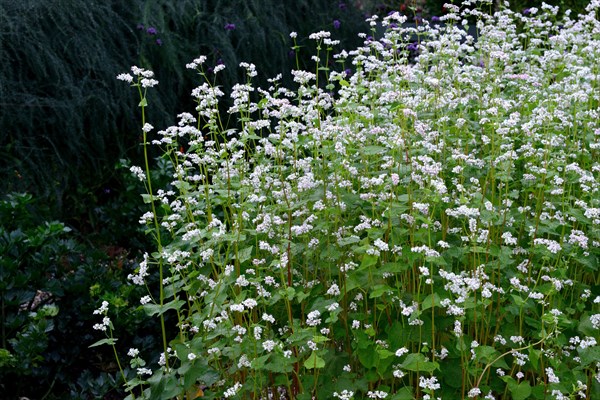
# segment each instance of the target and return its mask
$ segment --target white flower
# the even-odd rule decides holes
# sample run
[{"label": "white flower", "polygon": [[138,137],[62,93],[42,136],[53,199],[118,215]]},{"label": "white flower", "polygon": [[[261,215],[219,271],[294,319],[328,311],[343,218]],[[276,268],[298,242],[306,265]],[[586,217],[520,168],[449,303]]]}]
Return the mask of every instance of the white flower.
[{"label": "white flower", "polygon": [[309,313],[306,321],[307,325],[312,326],[316,326],[320,324],[321,323],[321,319],[319,318],[321,314],[318,310],[314,310]]},{"label": "white flower", "polygon": [[243,301],[243,305],[248,309],[252,309],[258,305],[257,301],[253,299],[250,298]]},{"label": "white flower", "polygon": [[594,314],[590,316],[590,321],[594,329],[600,329],[600,314]]},{"label": "white flower", "polygon": [[333,396],[338,398],[341,400],[350,400],[353,398],[354,392],[346,390],[344,390],[340,393],[336,392],[333,393]]},{"label": "white flower", "polygon": [[154,128],[151,124],[147,123],[146,122],[142,128],[142,131],[147,133],[151,132]]},{"label": "white flower", "polygon": [[152,375],[152,371],[150,369],[146,368],[138,368],[137,370],[137,374],[140,375]]},{"label": "white flower", "polygon": [[275,319],[272,315],[265,313],[262,316],[262,320],[272,323],[272,324],[275,323]]},{"label": "white flower", "polygon": [[157,80],[153,79],[144,78],[140,81],[143,88],[147,88],[156,86],[159,82]]},{"label": "white flower", "polygon": [[560,383],[560,381],[558,377],[555,374],[552,368],[551,367],[547,367],[545,370],[547,376],[550,383]]},{"label": "white flower", "polygon": [[327,292],[327,294],[332,296],[336,296],[340,294],[340,292],[339,288],[337,284],[333,283],[330,287]]},{"label": "white flower", "polygon": [[124,81],[128,83],[132,83],[133,82],[133,78],[130,74],[126,73],[120,73],[122,74],[118,74],[116,78],[118,80]]},{"label": "white flower", "polygon": [[94,310],[93,314],[96,315],[101,314],[105,314],[107,313],[109,304],[108,301],[104,301],[101,303],[101,307],[95,310]]},{"label": "white flower", "polygon": [[227,398],[235,396],[240,389],[242,388],[242,384],[238,382],[236,382],[233,387],[227,389],[223,394],[224,397]]},{"label": "white flower", "polygon": [[130,166],[130,170],[140,181],[144,181],[146,180],[146,176],[141,167],[137,166],[132,166],[131,168]]},{"label": "white flower", "polygon": [[434,375],[430,378],[426,378],[422,376],[420,376],[419,382],[419,386],[424,389],[433,391],[438,389],[441,387],[437,380],[437,379]]},{"label": "white flower", "polygon": [[393,376],[398,379],[400,379],[404,377],[405,375],[406,374],[402,371],[398,369],[393,371]]},{"label": "white flower", "polygon": [[262,348],[268,352],[271,352],[275,347],[277,343],[275,341],[271,340],[267,340],[262,343]]},{"label": "white flower", "polygon": [[558,253],[561,249],[561,247],[559,243],[553,240],[541,238],[538,238],[534,239],[534,244],[537,245],[545,245],[549,252],[550,252],[554,254]]},{"label": "white flower", "polygon": [[396,357],[402,357],[403,355],[408,353],[409,351],[406,347],[402,347],[402,348],[397,349],[395,353]]},{"label": "white flower", "polygon": [[381,391],[368,391],[367,394],[368,397],[372,399],[383,399],[387,397],[388,395],[388,393]]}]

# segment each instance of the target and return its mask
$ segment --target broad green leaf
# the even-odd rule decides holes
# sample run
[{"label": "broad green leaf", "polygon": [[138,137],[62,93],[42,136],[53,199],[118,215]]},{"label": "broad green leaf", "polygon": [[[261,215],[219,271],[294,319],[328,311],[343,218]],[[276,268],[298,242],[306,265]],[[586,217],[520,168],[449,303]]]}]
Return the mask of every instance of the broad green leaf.
[{"label": "broad green leaf", "polygon": [[406,357],[405,361],[401,364],[401,368],[406,370],[413,371],[417,371],[432,372],[440,366],[435,362],[426,361],[425,356],[420,353],[411,353]]},{"label": "broad green leaf", "polygon": [[371,368],[376,366],[379,360],[379,355],[371,345],[367,347],[362,349],[357,350],[359,360],[365,368]]},{"label": "broad green leaf", "polygon": [[509,389],[512,396],[512,400],[525,400],[531,395],[532,389],[528,381],[525,381],[518,384],[509,385]]},{"label": "broad green leaf", "polygon": [[538,365],[539,359],[541,355],[541,350],[537,350],[533,348],[529,348],[529,361],[533,368],[536,370],[538,369]]},{"label": "broad green leaf", "polygon": [[159,316],[167,312],[165,311],[178,309],[186,303],[182,300],[173,300],[161,306],[157,304],[147,304],[143,306],[143,308],[148,316],[152,316],[157,315]]},{"label": "broad green leaf", "polygon": [[345,246],[347,245],[356,243],[360,241],[360,238],[356,236],[350,236],[348,237],[342,238],[337,241],[338,245],[341,246]]},{"label": "broad green leaf", "polygon": [[323,343],[329,341],[330,339],[324,336],[320,335],[317,335],[313,336],[313,342],[318,344],[319,343]]},{"label": "broad green leaf", "polygon": [[409,268],[409,264],[407,263],[395,262],[391,262],[383,265],[375,271],[377,275],[382,275],[385,273],[400,273],[405,271]]},{"label": "broad green leaf", "polygon": [[239,260],[240,264],[243,263],[251,258],[253,249],[253,245],[245,248],[238,251],[237,259]]},{"label": "broad green leaf", "polygon": [[267,354],[252,360],[251,364],[251,368],[257,370],[265,369],[264,368],[266,363],[270,356],[270,354]]},{"label": "broad green leaf", "polygon": [[371,299],[380,297],[388,292],[394,292],[394,289],[387,285],[383,284],[379,284],[374,286],[372,291],[370,292],[369,297]]},{"label": "broad green leaf", "polygon": [[441,302],[440,298],[437,293],[433,293],[433,295],[431,294],[429,295],[421,302],[422,306],[422,310],[426,310],[431,308],[434,307],[439,307],[441,306]]},{"label": "broad green leaf", "polygon": [[390,357],[395,356],[395,353],[383,348],[378,348],[377,351],[381,359],[389,358]]},{"label": "broad green leaf", "polygon": [[368,268],[376,264],[378,260],[378,256],[374,255],[365,254],[363,257],[360,267],[361,270],[364,269]]},{"label": "broad green leaf", "polygon": [[315,351],[313,351],[309,357],[305,360],[304,364],[305,368],[309,369],[313,369],[315,368],[320,369],[325,367],[325,362],[322,358],[317,355]]},{"label": "broad green leaf", "polygon": [[579,354],[580,359],[580,363],[579,363],[581,367],[586,367],[594,363],[598,362],[600,359],[600,346],[596,345],[597,346],[589,347],[582,349],[580,346],[577,350]]},{"label": "broad green leaf", "polygon": [[413,400],[414,397],[412,387],[404,387],[400,389],[395,393],[395,394],[390,397],[390,400]]}]

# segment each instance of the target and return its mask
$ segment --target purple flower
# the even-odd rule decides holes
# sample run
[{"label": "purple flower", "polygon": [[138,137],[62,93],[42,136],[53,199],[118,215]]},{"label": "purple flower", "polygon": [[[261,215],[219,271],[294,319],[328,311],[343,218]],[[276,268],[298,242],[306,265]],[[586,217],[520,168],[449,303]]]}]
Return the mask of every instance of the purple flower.
[{"label": "purple flower", "polygon": [[333,21],[333,25],[334,29],[339,29],[341,25],[341,22],[337,19]]},{"label": "purple flower", "polygon": [[410,51],[417,51],[418,49],[418,43],[416,42],[414,42],[410,44],[407,47],[407,49]]},{"label": "purple flower", "polygon": [[147,27],[147,31],[146,29],[147,34],[152,35],[156,35],[158,32],[156,28],[154,27],[149,27],[148,29]]},{"label": "purple flower", "polygon": [[440,20],[439,16],[432,16],[431,21],[434,23],[440,22]]},{"label": "purple flower", "polygon": [[162,46],[163,44],[162,40],[159,38],[156,39],[156,43],[158,46]]},{"label": "purple flower", "polygon": [[523,10],[522,14],[525,15],[529,15],[531,12],[530,8],[527,8]]},{"label": "purple flower", "polygon": [[224,27],[225,30],[232,31],[236,29],[236,25],[232,23],[227,23]]},{"label": "purple flower", "polygon": [[142,23],[138,23],[140,24],[137,24],[136,29],[140,30],[144,30],[145,27],[144,26]]},{"label": "purple flower", "polygon": [[348,69],[344,69],[346,70],[344,71],[347,77],[348,77],[352,74],[352,70],[350,68],[346,68]]},{"label": "purple flower", "polygon": [[486,67],[485,66],[485,64],[483,60],[480,60],[478,66],[482,68]]},{"label": "purple flower", "polygon": [[342,2],[341,1],[338,5],[339,9],[342,10],[346,10],[347,8],[347,7],[346,3]]}]

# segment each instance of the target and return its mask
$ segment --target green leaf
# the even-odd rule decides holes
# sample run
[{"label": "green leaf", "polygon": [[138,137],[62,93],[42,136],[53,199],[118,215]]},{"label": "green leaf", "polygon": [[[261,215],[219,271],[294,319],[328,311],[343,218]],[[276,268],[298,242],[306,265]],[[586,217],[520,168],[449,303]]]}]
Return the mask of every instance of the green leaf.
[{"label": "green leaf", "polygon": [[411,387],[404,387],[400,389],[391,397],[390,396],[390,400],[413,400],[414,396],[413,397],[413,392]]},{"label": "green leaf", "polygon": [[377,351],[379,355],[380,359],[385,359],[390,357],[395,356],[395,353],[383,348],[378,348]]},{"label": "green leaf", "polygon": [[341,246],[345,246],[347,245],[356,243],[360,241],[360,240],[361,239],[356,236],[350,236],[348,237],[342,238],[337,241],[338,245]]},{"label": "green leaf", "polygon": [[441,306],[441,302],[440,298],[437,293],[433,293],[433,295],[431,294],[426,297],[422,302],[422,310],[426,310],[431,308],[434,307],[439,307]]},{"label": "green leaf", "polygon": [[385,273],[400,273],[404,272],[409,269],[409,264],[407,263],[395,262],[390,262],[383,265],[375,271],[377,275],[382,275]]},{"label": "green leaf", "polygon": [[240,264],[243,263],[251,258],[253,249],[253,245],[245,248],[238,251],[237,259],[238,259]]},{"label": "green leaf", "polygon": [[138,105],[140,107],[144,107],[148,106],[148,103],[146,98],[145,97],[143,98],[142,99]]},{"label": "green leaf", "polygon": [[440,366],[435,362],[426,361],[426,359],[424,355],[420,353],[411,353],[406,357],[405,361],[401,364],[401,368],[411,371],[417,371],[432,372]]},{"label": "green leaf", "polygon": [[538,370],[538,364],[540,357],[542,353],[541,350],[537,350],[533,348],[529,348],[529,361],[532,366],[534,370]]},{"label": "green leaf", "polygon": [[147,315],[150,316],[158,315],[159,316],[167,312],[165,311],[178,309],[186,303],[182,300],[172,300],[172,301],[163,305],[153,304],[147,304],[143,306],[144,309]]},{"label": "green leaf", "polygon": [[579,363],[581,367],[586,367],[600,360],[600,346],[596,346],[584,348],[583,350],[580,346],[577,350],[579,354],[580,359],[580,363]]},{"label": "green leaf", "polygon": [[509,385],[509,389],[511,393],[513,400],[522,400],[526,399],[531,395],[532,389],[528,381],[524,381],[517,385],[517,384]]},{"label": "green leaf", "polygon": [[264,367],[267,361],[271,354],[267,354],[252,360],[251,364],[251,368],[257,370],[265,369],[264,368]]},{"label": "green leaf", "polygon": [[317,355],[315,351],[313,351],[310,356],[306,359],[304,363],[304,367],[308,369],[313,369],[315,368],[320,369],[325,367],[325,362],[322,358]]},{"label": "green leaf", "polygon": [[596,329],[593,326],[590,319],[589,315],[581,319],[577,329],[579,332],[587,336],[593,337],[595,334]]},{"label": "green leaf", "polygon": [[369,297],[371,299],[380,297],[388,292],[394,292],[394,289],[387,285],[383,284],[379,284],[374,286],[372,291],[370,292]]},{"label": "green leaf", "polygon": [[313,342],[317,344],[326,342],[330,340],[330,339],[324,336],[320,335],[316,335],[314,336],[313,337]]},{"label": "green leaf", "polygon": [[378,259],[378,256],[374,255],[365,254],[362,259],[360,267],[361,270],[364,269],[368,268],[376,264]]},{"label": "green leaf", "polygon": [[91,348],[94,347],[95,347],[106,344],[110,345],[114,345],[118,339],[114,338],[107,338],[98,341],[87,347]]},{"label": "green leaf", "polygon": [[359,349],[357,352],[359,360],[364,367],[369,368],[375,367],[379,361],[379,355],[372,346],[367,346],[369,347]]}]

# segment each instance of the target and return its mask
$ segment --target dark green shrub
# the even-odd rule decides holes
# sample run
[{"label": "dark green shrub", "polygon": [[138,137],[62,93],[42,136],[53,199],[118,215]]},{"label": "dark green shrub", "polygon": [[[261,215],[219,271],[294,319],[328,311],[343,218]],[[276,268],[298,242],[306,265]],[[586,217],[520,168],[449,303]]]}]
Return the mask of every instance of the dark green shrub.
[{"label": "dark green shrub", "polygon": [[[94,305],[100,299],[108,299],[119,308],[127,306],[127,298],[134,298],[133,286],[121,284],[132,267],[130,257],[123,249],[107,248],[101,251],[81,244],[77,236],[61,222],[47,222],[42,214],[33,214],[40,207],[29,194],[11,194],[0,202],[0,305],[1,309],[0,332],[0,391],[2,399],[23,396],[34,398],[63,398],[68,393],[79,393],[82,398],[101,398],[115,389],[115,367],[112,353],[99,348],[87,348],[94,340],[92,326]],[[125,351],[129,345],[144,348],[151,344],[145,332],[152,332],[151,328],[145,327],[139,313],[126,311],[118,312],[113,324],[128,331],[122,344]]]}]

